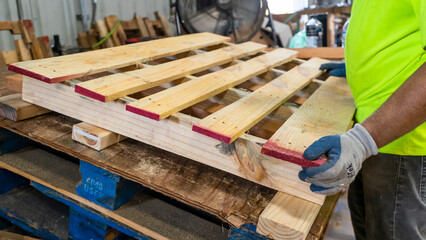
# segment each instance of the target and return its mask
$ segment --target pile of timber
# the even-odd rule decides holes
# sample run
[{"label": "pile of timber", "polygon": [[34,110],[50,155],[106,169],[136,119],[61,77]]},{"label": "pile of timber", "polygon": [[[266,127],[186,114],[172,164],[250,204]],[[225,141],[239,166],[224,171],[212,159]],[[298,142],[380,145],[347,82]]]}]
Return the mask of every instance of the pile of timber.
[{"label": "pile of timber", "polygon": [[[132,19],[127,21],[121,20],[116,29],[108,39],[106,39],[104,43],[94,48],[93,49],[107,48],[126,44],[126,39],[137,38],[148,38],[171,37],[173,35],[166,17],[161,15],[157,11],[154,13],[156,20],[151,20],[146,17],[136,16]],[[108,33],[112,31],[116,25],[118,19],[116,15],[112,15],[104,18],[104,20],[99,20],[95,21],[91,29],[85,32],[78,34],[77,41],[80,49],[84,51],[92,49],[91,47],[108,35]]]},{"label": "pile of timber", "polygon": [[33,25],[31,20],[21,20],[17,21],[10,21],[0,22],[0,31],[5,30],[9,31],[13,35],[21,35],[21,39],[14,40],[15,50],[7,51],[2,51],[0,48],[0,66],[4,66],[13,63],[35,59],[40,59],[44,58],[53,57],[53,53],[50,46],[49,38],[48,36],[36,37]]},{"label": "pile of timber", "polygon": [[140,141],[222,170],[279,191],[259,218],[257,232],[277,239],[282,232],[292,233],[295,238],[305,238],[324,201],[324,197],[311,192],[308,184],[299,180],[297,176],[301,166],[319,165],[323,160],[309,162],[302,158],[303,150],[319,137],[345,132],[351,125],[355,107],[346,79],[330,77],[323,81],[315,80],[323,73],[317,68],[327,60],[315,58],[306,61],[294,59],[298,52],[281,48],[270,52],[263,51],[266,46],[250,42],[234,45],[226,43],[230,38],[208,33],[201,33],[134,44],[96,51],[14,64],[8,69],[24,75],[22,96],[24,100],[129,138]]}]

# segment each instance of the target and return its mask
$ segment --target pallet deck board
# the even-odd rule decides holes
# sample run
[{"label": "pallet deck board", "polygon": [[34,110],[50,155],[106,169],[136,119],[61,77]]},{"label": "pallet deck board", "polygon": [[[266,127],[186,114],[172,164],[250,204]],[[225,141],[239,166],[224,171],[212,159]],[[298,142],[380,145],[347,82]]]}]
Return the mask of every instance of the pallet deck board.
[{"label": "pallet deck board", "polygon": [[186,82],[158,93],[128,104],[125,108],[129,111],[158,121],[167,117],[185,108],[218,94],[255,76],[265,72],[274,67],[280,65],[293,59],[298,52],[284,49],[277,49],[273,51],[246,61],[206,75],[194,80]]},{"label": "pallet deck board", "polygon": [[227,47],[197,55],[161,64],[147,68],[121,73],[118,73],[84,82],[76,85],[76,92],[95,99],[105,102],[111,101],[127,95],[131,94],[181,78],[191,74],[205,70],[215,66],[221,65],[246,56],[254,54],[266,48],[265,45],[249,42],[241,44]]},{"label": "pallet deck board", "polygon": [[9,70],[25,75],[30,76],[36,79],[50,83],[55,83],[78,77],[127,66],[154,59],[172,55],[194,49],[217,44],[228,41],[228,37],[218,35],[209,33],[197,33],[199,34],[187,35],[177,37],[160,39],[156,41],[152,41],[133,44],[87,52],[44,59],[40,59],[36,61],[32,61],[16,63],[10,65]]},{"label": "pallet deck board", "polygon": [[317,58],[313,58],[266,84],[252,93],[228,106],[212,114],[193,125],[193,130],[227,143],[231,143],[283,103],[300,90],[307,85],[316,77],[323,72],[319,70],[319,66],[327,61]]},{"label": "pallet deck board", "polygon": [[346,132],[352,121],[353,115],[356,109],[352,94],[345,78],[329,77],[313,94],[281,127],[263,146],[262,153],[271,156],[287,161],[295,163],[305,167],[319,166],[327,160],[323,158],[314,161],[310,161],[303,158],[303,153],[308,146],[323,136],[340,134]]}]

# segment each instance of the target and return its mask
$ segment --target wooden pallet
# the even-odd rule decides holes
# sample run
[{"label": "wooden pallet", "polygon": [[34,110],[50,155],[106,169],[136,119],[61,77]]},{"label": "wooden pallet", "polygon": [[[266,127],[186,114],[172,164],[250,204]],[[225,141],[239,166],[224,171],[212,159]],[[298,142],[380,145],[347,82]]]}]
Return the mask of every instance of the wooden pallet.
[{"label": "wooden pallet", "polygon": [[[282,148],[271,149],[281,154],[291,152],[289,160],[301,163],[300,150],[276,144],[277,140],[288,143],[294,141],[294,145],[305,147],[322,134],[345,131],[350,124],[354,109],[353,99],[343,78],[330,78],[323,83],[312,80],[322,73],[316,69],[324,60],[294,61],[294,52],[278,48],[270,53],[262,52],[263,46],[251,43],[236,45],[217,44],[225,42],[228,38],[206,33],[172,38],[56,58],[55,61],[41,60],[11,65],[10,69],[25,74],[23,93],[24,100],[134,139],[150,144],[280,191],[313,202],[315,207],[323,203],[324,196],[313,194],[309,189],[309,184],[299,181],[297,175],[301,168],[294,164],[260,154],[262,147],[273,134],[274,143]],[[134,65],[139,69],[94,78],[87,75]],[[314,88],[318,88],[299,110],[291,105],[281,105],[288,99],[299,102]],[[282,136],[279,129],[283,122],[291,123],[295,130],[291,136]],[[109,85],[97,88],[95,83],[115,83],[124,80],[130,87],[118,83],[119,89],[113,89],[113,95],[107,89]],[[235,124],[233,128],[215,127],[213,115],[222,122]],[[283,221],[266,212],[263,218],[280,225]],[[276,202],[297,202],[297,199],[277,197]],[[206,130],[203,134],[192,131],[193,126]],[[303,116],[308,116],[313,125],[307,126]],[[335,102],[330,96],[341,96],[342,101]],[[308,222],[302,231],[302,238],[310,226]],[[254,90],[254,92],[239,90],[233,86]],[[83,76],[82,83],[71,79]],[[315,108],[317,102],[327,107]],[[193,50],[216,45],[201,51]],[[35,79],[50,83],[61,82],[53,85],[44,83]],[[301,112],[290,117],[292,111]],[[335,104],[332,109],[325,103]],[[162,108],[156,108],[154,104],[160,104]],[[296,205],[307,209],[308,205]],[[307,131],[316,133],[306,135]],[[144,116],[160,120],[155,121]],[[73,91],[81,92],[83,96]],[[177,54],[173,57],[163,58]]]}]

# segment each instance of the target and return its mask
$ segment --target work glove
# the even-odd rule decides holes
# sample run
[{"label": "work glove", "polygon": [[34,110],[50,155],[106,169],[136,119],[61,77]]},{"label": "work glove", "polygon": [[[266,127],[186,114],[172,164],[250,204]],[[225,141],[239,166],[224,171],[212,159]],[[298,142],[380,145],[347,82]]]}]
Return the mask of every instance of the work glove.
[{"label": "work glove", "polygon": [[345,63],[344,61],[342,62],[333,62],[325,63],[320,66],[320,70],[326,70],[330,76],[342,77],[346,77],[346,70]]},{"label": "work glove", "polygon": [[303,167],[299,174],[299,178],[303,181],[311,183],[310,189],[314,192],[327,195],[336,194],[349,185],[355,178],[362,166],[363,161],[372,155],[376,155],[378,151],[377,145],[367,130],[360,124],[356,124],[354,128],[345,133],[340,135],[326,136],[321,138],[315,142],[305,150],[303,157],[309,160],[314,160],[326,155],[328,160],[320,166],[307,168]]}]

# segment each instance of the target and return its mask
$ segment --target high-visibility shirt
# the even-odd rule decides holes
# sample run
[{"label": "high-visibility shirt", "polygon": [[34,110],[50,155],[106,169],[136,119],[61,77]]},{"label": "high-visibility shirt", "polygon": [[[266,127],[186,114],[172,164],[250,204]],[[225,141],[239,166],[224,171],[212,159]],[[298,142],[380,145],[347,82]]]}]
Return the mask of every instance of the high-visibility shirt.
[{"label": "high-visibility shirt", "polygon": [[[345,46],[345,56],[348,82],[354,96],[357,109],[356,118],[360,123],[374,112],[426,61],[426,0],[355,0],[353,6]],[[426,155],[426,122],[410,132],[380,149],[378,152],[401,155],[412,155],[417,156]],[[402,105],[397,108],[407,107]]]}]

